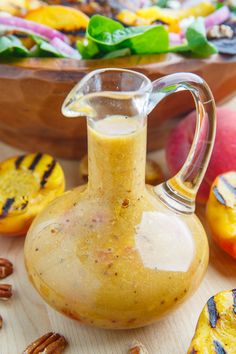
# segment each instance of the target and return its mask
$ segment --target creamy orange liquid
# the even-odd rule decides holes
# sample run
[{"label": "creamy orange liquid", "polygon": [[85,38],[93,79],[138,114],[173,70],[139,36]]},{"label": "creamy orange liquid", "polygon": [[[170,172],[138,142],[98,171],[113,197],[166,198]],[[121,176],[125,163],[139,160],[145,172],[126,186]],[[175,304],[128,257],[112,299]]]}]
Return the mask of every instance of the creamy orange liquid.
[{"label": "creamy orange liquid", "polygon": [[203,227],[195,215],[176,214],[159,201],[152,187],[146,187],[144,183],[146,146],[146,126],[137,120],[114,117],[96,122],[93,127],[88,129],[89,154],[89,181],[88,186],[79,187],[57,199],[46,208],[34,222],[27,236],[25,247],[25,262],[30,277],[35,287],[50,305],[65,314],[89,324],[107,328],[131,328],[146,325],[156,320],[180,303],[197,287],[205,272],[208,260],[208,245]]}]

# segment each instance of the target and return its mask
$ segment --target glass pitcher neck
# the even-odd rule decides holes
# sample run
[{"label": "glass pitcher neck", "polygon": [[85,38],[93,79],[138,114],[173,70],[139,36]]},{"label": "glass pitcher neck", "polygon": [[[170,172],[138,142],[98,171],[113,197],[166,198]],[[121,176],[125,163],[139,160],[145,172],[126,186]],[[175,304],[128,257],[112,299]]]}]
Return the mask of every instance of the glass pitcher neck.
[{"label": "glass pitcher neck", "polygon": [[101,196],[113,197],[118,199],[123,198],[127,198],[130,196],[139,196],[143,194],[145,183],[146,144],[146,119],[137,120],[134,118],[127,118],[119,116],[113,116],[94,123],[92,127],[88,124],[88,145],[89,181],[88,185],[90,191],[96,191]]}]

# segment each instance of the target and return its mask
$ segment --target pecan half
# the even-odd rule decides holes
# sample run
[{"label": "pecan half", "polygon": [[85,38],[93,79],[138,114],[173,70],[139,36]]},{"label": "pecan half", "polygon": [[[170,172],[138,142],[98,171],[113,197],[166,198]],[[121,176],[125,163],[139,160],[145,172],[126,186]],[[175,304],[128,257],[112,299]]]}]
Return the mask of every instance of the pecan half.
[{"label": "pecan half", "polygon": [[67,342],[65,338],[61,335],[57,333],[49,332],[32,343],[24,350],[23,354],[61,354],[67,345]]},{"label": "pecan half", "polygon": [[5,278],[13,273],[13,265],[9,260],[2,258],[0,258],[0,279],[4,279]]},{"label": "pecan half", "polygon": [[2,328],[3,322],[2,316],[0,314],[0,330]]},{"label": "pecan half", "polygon": [[12,286],[9,284],[0,284],[0,300],[7,300],[12,297]]},{"label": "pecan half", "polygon": [[230,26],[222,24],[223,25],[216,25],[210,28],[207,32],[207,37],[210,39],[229,38],[231,38],[234,36],[234,32]]},{"label": "pecan half", "polygon": [[148,352],[146,348],[145,349],[144,345],[137,341],[135,341],[130,349],[129,348],[128,354],[148,354]]}]

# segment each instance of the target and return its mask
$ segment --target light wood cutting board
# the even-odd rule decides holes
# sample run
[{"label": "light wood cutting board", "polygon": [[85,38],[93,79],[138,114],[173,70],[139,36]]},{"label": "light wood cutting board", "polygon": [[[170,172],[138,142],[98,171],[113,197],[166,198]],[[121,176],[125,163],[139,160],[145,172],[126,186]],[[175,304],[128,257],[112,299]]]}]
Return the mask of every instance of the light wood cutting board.
[{"label": "light wood cutting board", "polygon": [[[193,297],[185,303],[175,312],[155,325],[140,329],[125,331],[112,331],[96,329],[82,325],[73,320],[68,319],[55,311],[45,304],[28,281],[23,262],[23,250],[24,238],[6,238],[0,237],[0,257],[6,257],[13,262],[15,269],[14,274],[3,282],[13,284],[14,294],[11,300],[7,302],[0,302],[0,313],[4,319],[4,325],[0,333],[0,354],[21,354],[27,345],[48,331],[57,331],[65,336],[70,344],[64,354],[126,354],[131,343],[135,338],[145,344],[150,354],[186,354],[189,345],[194,332],[198,317],[204,305],[209,297],[220,291],[236,287],[236,262],[220,250],[210,240],[210,261],[207,273],[200,287]],[[66,173],[67,187],[69,188],[78,184],[78,163],[70,161],[61,161]],[[0,143],[0,159],[17,154],[19,151]]]}]

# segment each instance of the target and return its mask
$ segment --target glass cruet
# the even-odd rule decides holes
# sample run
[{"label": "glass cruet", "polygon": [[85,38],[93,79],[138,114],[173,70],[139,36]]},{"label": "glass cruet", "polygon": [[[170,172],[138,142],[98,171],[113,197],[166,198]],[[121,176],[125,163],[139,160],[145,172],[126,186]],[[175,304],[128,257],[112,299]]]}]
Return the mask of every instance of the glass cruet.
[{"label": "glass cruet", "polygon": [[[106,328],[120,329],[140,327],[155,321],[185,300],[198,286],[205,272],[208,262],[208,244],[204,229],[194,212],[196,193],[206,170],[212,149],[215,135],[215,105],[211,92],[206,83],[199,76],[188,73],[179,73],[167,76],[152,82],[144,75],[133,71],[121,69],[101,69],[89,73],[78,83],[65,100],[62,109],[63,114],[68,117],[87,116],[88,140],[89,178],[88,184],[75,189],[54,200],[34,221],[27,235],[25,245],[25,264],[32,283],[48,304],[68,316],[88,324]],[[147,115],[165,96],[181,90],[190,90],[196,105],[196,130],[192,146],[186,162],[178,174],[166,182],[156,187],[145,185],[146,136]]]}]

